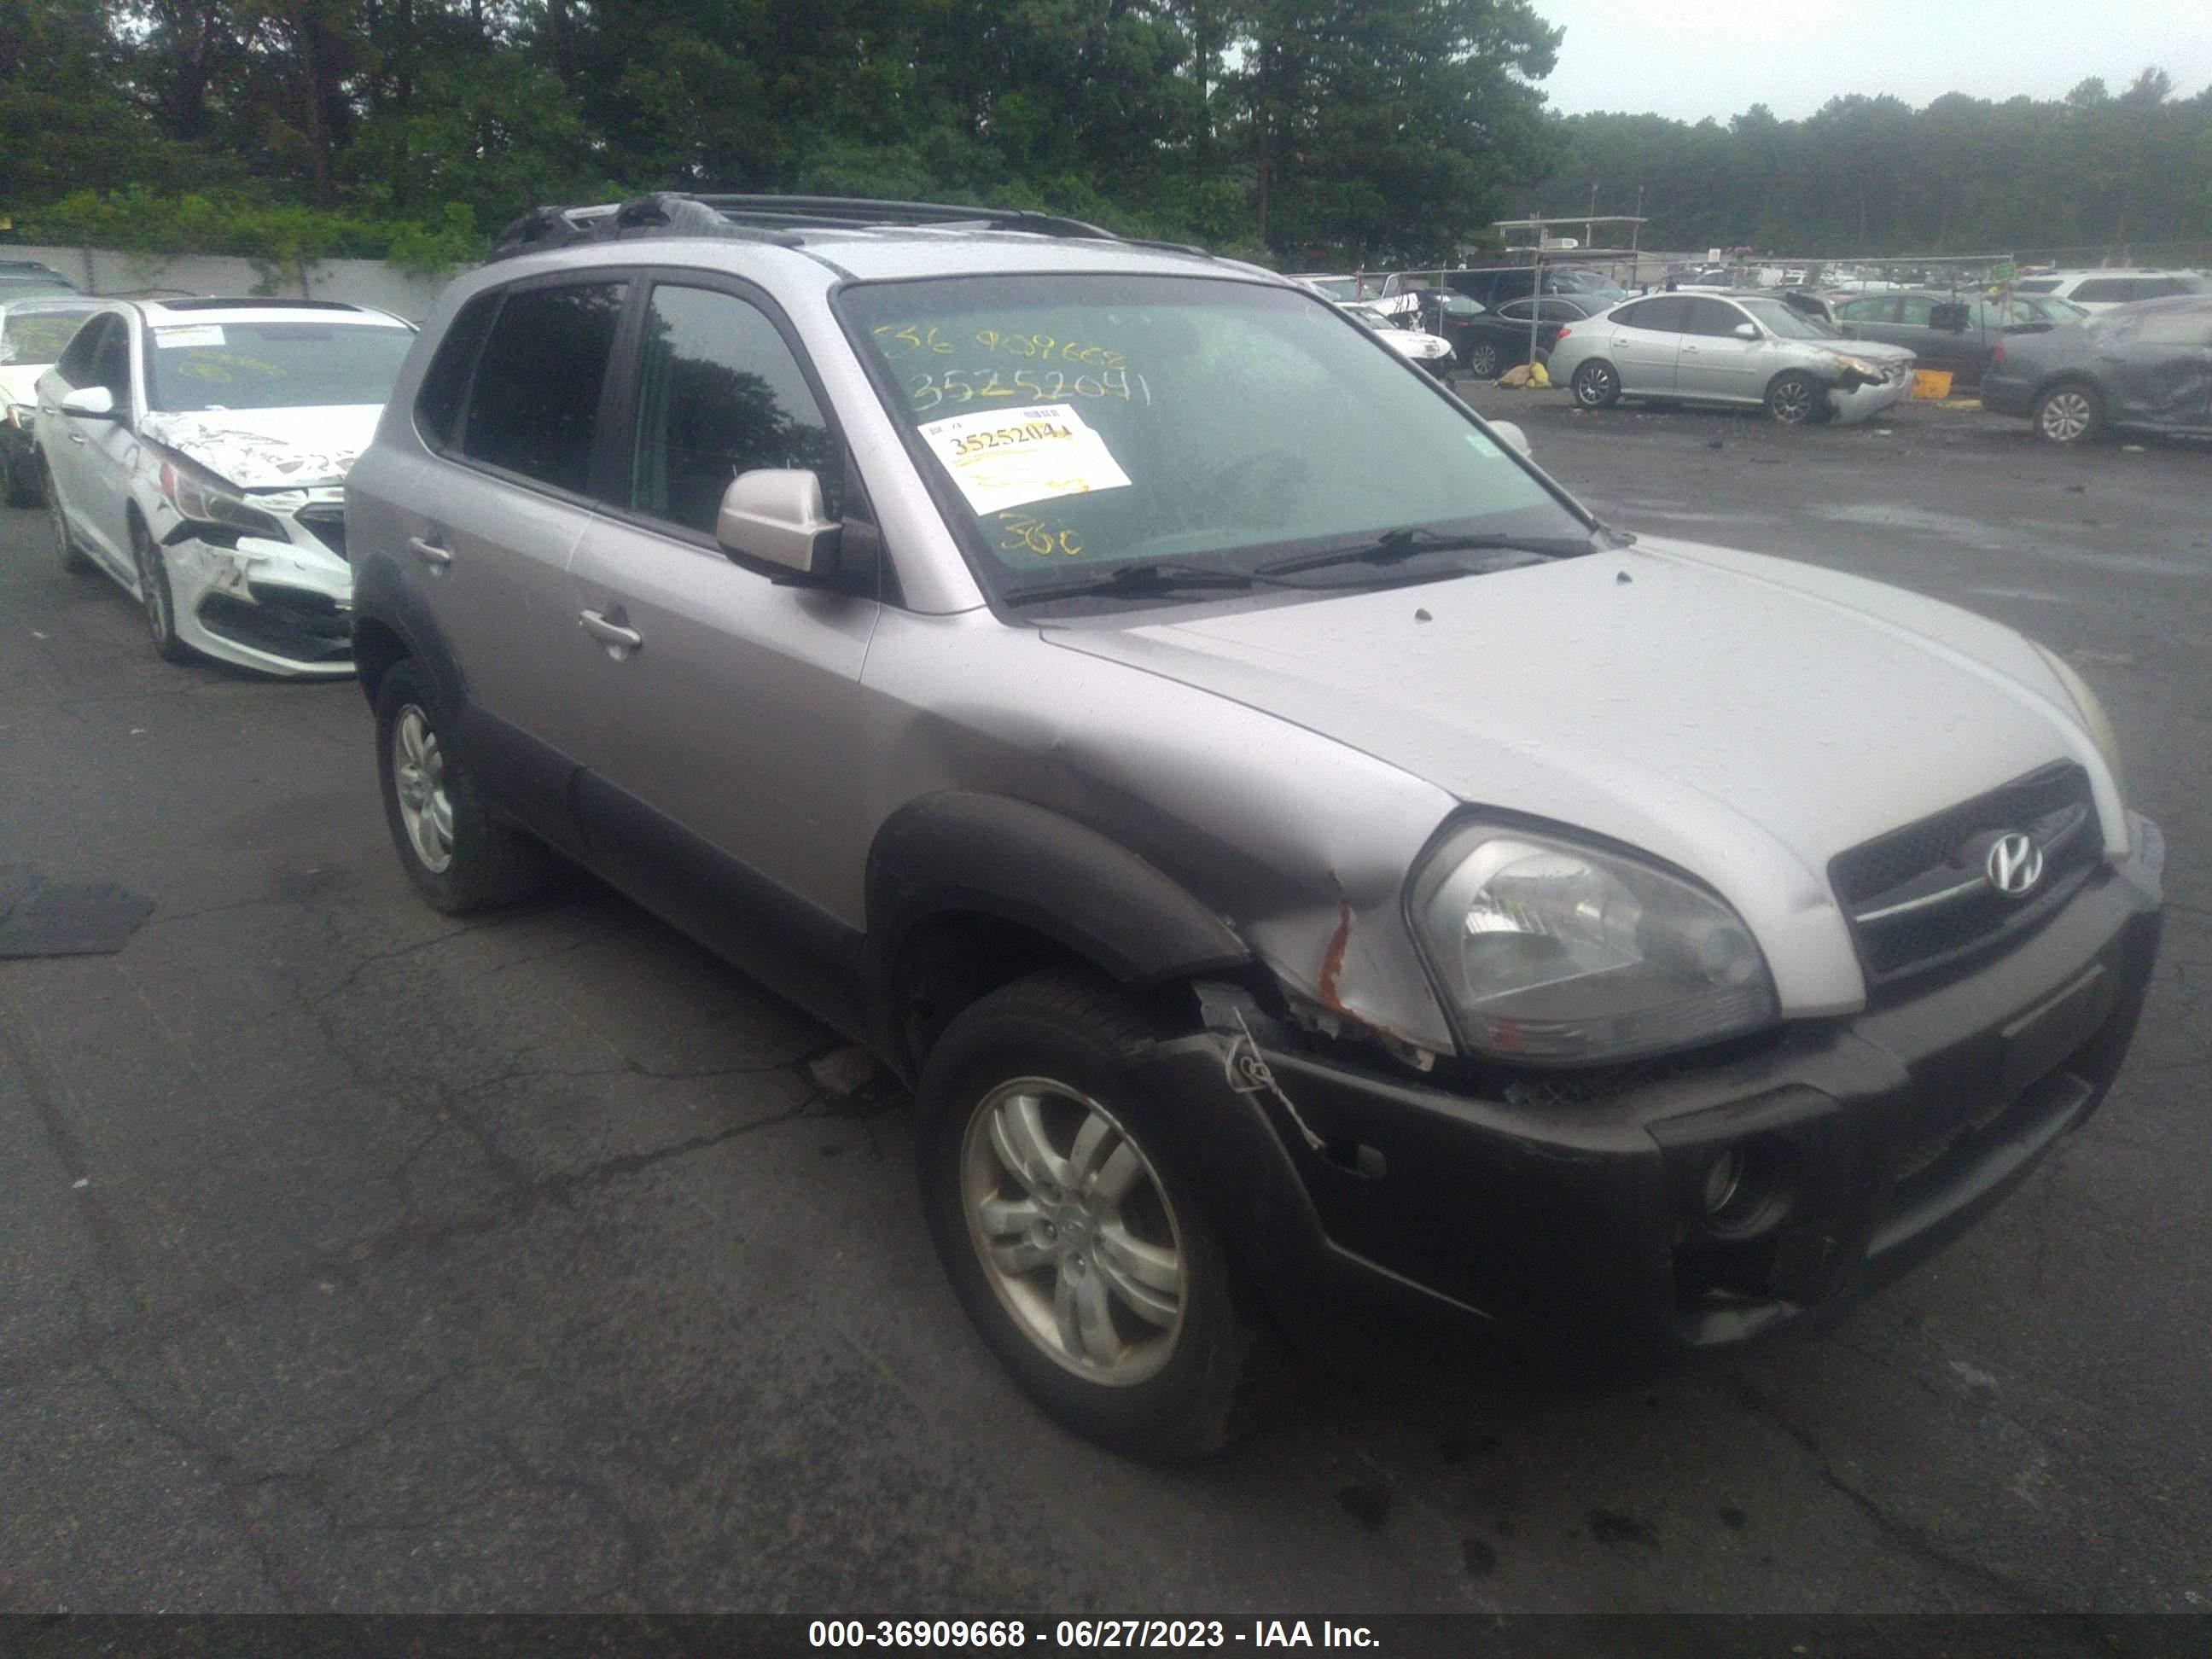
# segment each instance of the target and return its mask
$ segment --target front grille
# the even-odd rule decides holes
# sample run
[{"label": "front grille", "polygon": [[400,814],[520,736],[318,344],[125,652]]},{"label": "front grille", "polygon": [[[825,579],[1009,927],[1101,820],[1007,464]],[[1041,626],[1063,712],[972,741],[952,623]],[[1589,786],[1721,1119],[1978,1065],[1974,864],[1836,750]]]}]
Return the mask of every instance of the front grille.
[{"label": "front grille", "polygon": [[337,504],[311,506],[302,508],[295,514],[295,520],[331,550],[342,557],[346,554],[345,526],[343,507]]},{"label": "front grille", "polygon": [[[2101,837],[2087,773],[2069,762],[2042,769],[1998,789],[1841,854],[1830,863],[1831,881],[1850,921],[1861,960],[1871,980],[1882,981],[1941,964],[1970,950],[2026,931],[2050,915],[2099,864]],[[2044,874],[2025,899],[2008,897],[1990,886],[1982,872],[1982,856],[1991,836],[2015,831],[2028,833],[2044,855]]]}]

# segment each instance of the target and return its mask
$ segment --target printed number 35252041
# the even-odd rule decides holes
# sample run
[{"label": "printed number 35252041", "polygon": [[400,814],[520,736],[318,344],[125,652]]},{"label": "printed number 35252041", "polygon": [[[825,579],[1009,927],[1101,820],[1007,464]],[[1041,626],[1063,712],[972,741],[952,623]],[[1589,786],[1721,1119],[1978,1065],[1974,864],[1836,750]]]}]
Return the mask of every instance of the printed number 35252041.
[{"label": "printed number 35252041", "polygon": [[1008,399],[1040,402],[1060,402],[1069,397],[1151,402],[1149,388],[1143,377],[1121,368],[1071,376],[1058,369],[1017,370],[1008,378],[996,368],[982,370],[954,369],[917,374],[908,382],[908,400],[918,413],[947,403],[957,406],[978,400]]}]

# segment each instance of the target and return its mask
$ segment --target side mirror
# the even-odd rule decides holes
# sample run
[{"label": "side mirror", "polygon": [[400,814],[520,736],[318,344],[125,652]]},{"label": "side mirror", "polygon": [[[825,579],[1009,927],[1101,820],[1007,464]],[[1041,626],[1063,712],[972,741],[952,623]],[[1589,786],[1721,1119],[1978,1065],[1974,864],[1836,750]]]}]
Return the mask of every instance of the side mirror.
[{"label": "side mirror", "polygon": [[112,393],[106,386],[94,386],[77,389],[64,395],[59,404],[60,411],[66,415],[87,419],[119,420],[123,417],[117,408]]},{"label": "side mirror", "polygon": [[1754,342],[1761,337],[1760,331],[1756,325],[1746,321],[1735,325],[1731,332],[1736,337]]},{"label": "side mirror", "polygon": [[1523,429],[1517,422],[1502,420],[1488,421],[1487,425],[1492,434],[1526,459],[1532,459],[1529,442]]},{"label": "side mirror", "polygon": [[795,469],[759,469],[739,475],[726,488],[718,512],[716,536],[722,549],[738,561],[764,568],[770,576],[826,581],[836,576],[841,525],[825,517],[819,480],[812,471]]}]

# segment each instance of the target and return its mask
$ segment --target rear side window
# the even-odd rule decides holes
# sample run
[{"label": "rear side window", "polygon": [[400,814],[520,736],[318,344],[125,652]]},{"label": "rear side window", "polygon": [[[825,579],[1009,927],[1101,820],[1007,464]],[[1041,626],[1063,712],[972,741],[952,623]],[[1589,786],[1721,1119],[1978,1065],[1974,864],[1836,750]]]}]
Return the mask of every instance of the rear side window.
[{"label": "rear side window", "polygon": [[1659,296],[1640,301],[1611,313],[1613,321],[1635,328],[1663,332],[1684,332],[1690,315],[1691,300],[1681,296]]},{"label": "rear side window", "polygon": [[610,283],[562,285],[509,293],[483,345],[470,394],[462,452],[470,459],[579,495],[588,488],[601,394],[627,290],[624,283]]},{"label": "rear side window", "polygon": [[503,294],[496,290],[479,295],[465,304],[449,326],[422,382],[414,406],[418,431],[430,447],[442,452],[452,444],[469,375]]}]

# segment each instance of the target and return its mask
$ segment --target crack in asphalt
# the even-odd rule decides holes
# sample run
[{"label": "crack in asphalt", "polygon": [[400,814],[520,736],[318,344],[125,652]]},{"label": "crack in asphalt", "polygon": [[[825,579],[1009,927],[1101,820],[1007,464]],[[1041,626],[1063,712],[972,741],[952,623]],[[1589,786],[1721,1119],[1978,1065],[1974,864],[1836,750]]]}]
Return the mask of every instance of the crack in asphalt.
[{"label": "crack in asphalt", "polygon": [[1934,1540],[1923,1528],[1889,1513],[1880,1501],[1844,1480],[1814,1436],[1789,1420],[1754,1383],[1740,1376],[1732,1380],[1740,1402],[1748,1410],[1765,1418],[1800,1449],[1812,1463],[1817,1480],[1857,1510],[1887,1544],[1914,1562],[1936,1571],[2022,1612],[2055,1614],[2067,1611],[1996,1570],[1958,1554]]}]

